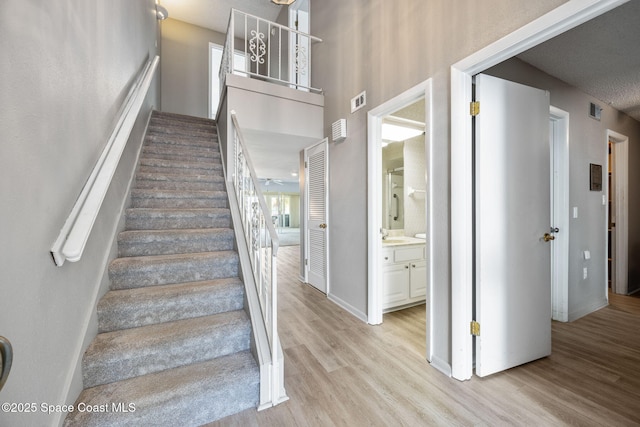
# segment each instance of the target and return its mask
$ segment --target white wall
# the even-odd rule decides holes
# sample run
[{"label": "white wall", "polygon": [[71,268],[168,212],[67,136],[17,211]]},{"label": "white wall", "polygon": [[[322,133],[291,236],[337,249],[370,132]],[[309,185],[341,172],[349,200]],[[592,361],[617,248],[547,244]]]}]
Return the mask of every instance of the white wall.
[{"label": "white wall", "polygon": [[[149,57],[155,56],[158,32],[154,0],[38,1],[10,0],[3,2],[0,17],[0,128],[3,134],[0,149],[0,224],[1,229],[0,262],[0,334],[10,339],[14,348],[13,368],[2,393],[2,402],[29,402],[55,404],[73,403],[81,388],[78,365],[85,346],[95,333],[95,305],[97,298],[105,289],[104,272],[112,251],[112,244],[148,113],[158,98],[159,80],[155,80],[124,155],[125,159],[118,169],[81,261],[56,268],[49,251],[109,136],[115,123],[117,113],[133,81]],[[56,424],[61,416],[42,413],[14,414],[0,412],[0,425],[41,426]]]},{"label": "white wall", "polygon": [[208,118],[209,64],[209,42],[224,46],[225,40],[225,34],[170,18],[162,22],[162,58],[161,67],[162,81],[161,85],[162,93],[162,111]]},{"label": "white wall", "polygon": [[[602,196],[606,194],[606,182],[603,183],[603,191],[589,191],[589,163],[603,165],[603,181],[606,179],[606,130],[610,129],[629,137],[629,217],[629,240],[630,292],[639,286],[637,280],[640,267],[636,261],[640,244],[640,225],[636,219],[640,213],[640,175],[633,166],[640,163],[640,123],[606,104],[533,67],[518,59],[512,59],[490,69],[485,73],[550,91],[551,104],[570,113],[569,145],[570,167],[570,208],[577,207],[579,214],[577,219],[570,218],[569,269],[569,319],[573,320],[606,304],[606,281],[605,261],[607,257],[606,248],[605,220],[606,206],[602,206]],[[601,121],[588,117],[590,101],[603,107]],[[587,249],[591,252],[591,260],[585,260],[582,253]],[[586,266],[589,278],[583,280],[583,270]]]},{"label": "white wall", "polygon": [[[425,157],[425,136],[421,135],[404,142],[404,185],[405,189],[404,200],[404,210],[405,214],[404,223],[405,236],[413,236],[418,233],[425,233],[427,225],[425,195],[426,186],[425,179],[426,172]],[[415,190],[423,190],[414,192],[413,195],[409,195],[409,187]]]}]

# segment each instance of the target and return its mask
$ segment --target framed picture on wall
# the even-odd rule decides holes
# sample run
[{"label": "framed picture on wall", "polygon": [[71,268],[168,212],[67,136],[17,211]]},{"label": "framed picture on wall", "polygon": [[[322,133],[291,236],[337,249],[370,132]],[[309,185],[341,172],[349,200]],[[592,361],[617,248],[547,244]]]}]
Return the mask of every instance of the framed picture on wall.
[{"label": "framed picture on wall", "polygon": [[590,191],[602,191],[602,165],[595,164],[591,163],[590,166]]}]

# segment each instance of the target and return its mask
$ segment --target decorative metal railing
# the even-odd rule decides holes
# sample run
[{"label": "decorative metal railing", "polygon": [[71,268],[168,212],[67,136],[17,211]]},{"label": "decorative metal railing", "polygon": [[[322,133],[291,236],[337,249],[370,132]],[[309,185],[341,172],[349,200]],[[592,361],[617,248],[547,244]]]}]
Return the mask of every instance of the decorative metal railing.
[{"label": "decorative metal railing", "polygon": [[230,17],[219,75],[221,95],[226,81],[226,75],[230,73],[261,79],[289,86],[301,90],[319,93],[323,90],[311,87],[311,44],[323,40],[313,36],[232,8]]},{"label": "decorative metal railing", "polygon": [[252,164],[235,112],[231,111],[233,143],[232,151],[233,155],[232,166],[226,170],[231,174],[235,194],[240,212],[243,233],[248,250],[254,280],[270,347],[272,368],[271,379],[271,396],[273,405],[287,399],[284,390],[282,371],[283,367],[283,361],[279,360],[280,346],[277,328],[277,255],[279,244],[279,240],[272,221],[271,213],[260,188],[258,178]]}]

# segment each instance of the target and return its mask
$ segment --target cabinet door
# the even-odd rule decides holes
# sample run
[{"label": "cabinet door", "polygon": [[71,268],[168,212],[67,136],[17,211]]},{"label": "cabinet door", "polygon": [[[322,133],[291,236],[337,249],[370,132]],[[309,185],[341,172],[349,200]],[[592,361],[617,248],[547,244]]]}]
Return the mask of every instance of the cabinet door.
[{"label": "cabinet door", "polygon": [[427,276],[426,261],[420,261],[411,263],[410,274],[410,298],[414,298],[424,296],[426,296],[427,280]]},{"label": "cabinet door", "polygon": [[386,267],[383,270],[383,308],[388,308],[405,302],[405,300],[409,298],[409,289],[410,273],[409,264],[403,264]]}]

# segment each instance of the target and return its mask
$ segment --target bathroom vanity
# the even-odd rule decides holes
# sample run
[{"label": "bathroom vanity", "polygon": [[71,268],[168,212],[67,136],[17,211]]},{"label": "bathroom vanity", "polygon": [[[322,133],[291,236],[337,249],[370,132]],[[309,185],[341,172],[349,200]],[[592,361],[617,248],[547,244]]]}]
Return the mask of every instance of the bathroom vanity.
[{"label": "bathroom vanity", "polygon": [[404,308],[424,302],[426,297],[427,279],[425,249],[425,240],[411,237],[389,237],[382,243],[383,311],[388,312]]}]

